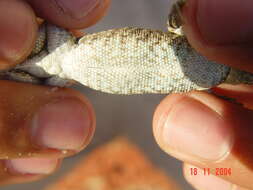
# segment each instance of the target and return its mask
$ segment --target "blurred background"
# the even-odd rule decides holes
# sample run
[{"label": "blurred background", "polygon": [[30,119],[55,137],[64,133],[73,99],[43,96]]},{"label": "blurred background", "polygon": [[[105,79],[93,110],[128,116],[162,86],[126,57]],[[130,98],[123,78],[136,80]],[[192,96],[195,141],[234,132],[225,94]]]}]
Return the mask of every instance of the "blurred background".
[{"label": "blurred background", "polygon": [[[149,158],[156,166],[161,168],[178,182],[181,186],[183,190],[193,190],[183,178],[181,161],[180,162],[161,151],[155,141],[152,132],[152,118],[154,110],[159,103],[165,96],[163,95],[141,95],[127,96],[111,95],[98,92],[79,86],[74,87],[82,92],[85,96],[89,98],[95,109],[97,117],[97,128],[94,139],[88,147],[79,154],[73,157],[65,159],[59,171],[53,175],[34,183],[8,186],[0,188],[3,190],[40,190],[50,183],[51,183],[68,171],[91,150],[98,145],[110,140],[114,137],[120,135],[126,136],[143,150]],[[107,15],[96,25],[84,31],[93,32],[114,28],[130,26],[134,26],[157,29],[166,31],[166,21],[170,2],[167,0],[112,0],[112,4]]]}]

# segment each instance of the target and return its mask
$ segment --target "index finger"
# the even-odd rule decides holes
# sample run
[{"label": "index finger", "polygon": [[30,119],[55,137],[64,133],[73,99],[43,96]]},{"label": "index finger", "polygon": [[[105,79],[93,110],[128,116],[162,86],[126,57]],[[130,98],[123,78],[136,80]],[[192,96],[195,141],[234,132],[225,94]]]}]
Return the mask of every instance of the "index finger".
[{"label": "index finger", "polygon": [[33,8],[36,14],[39,16],[56,25],[65,28],[76,29],[85,28],[96,23],[99,19],[103,17],[110,4],[110,0],[53,0],[26,0]]},{"label": "index finger", "polygon": [[212,60],[244,70],[253,72],[253,48],[252,50],[253,42],[253,0],[247,0],[241,1],[235,0],[187,0],[182,12],[184,25],[184,29],[189,41],[194,48],[202,54]]}]

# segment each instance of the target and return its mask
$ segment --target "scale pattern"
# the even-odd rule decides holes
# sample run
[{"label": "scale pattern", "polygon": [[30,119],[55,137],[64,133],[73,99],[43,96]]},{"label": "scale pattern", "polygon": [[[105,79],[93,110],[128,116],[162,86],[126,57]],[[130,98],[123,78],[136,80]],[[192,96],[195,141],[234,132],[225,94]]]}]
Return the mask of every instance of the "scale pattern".
[{"label": "scale pattern", "polygon": [[125,94],[164,93],[187,92],[194,90],[198,90],[209,89],[222,83],[237,84],[243,83],[248,84],[253,84],[253,74],[237,70],[224,65],[215,63],[199,54],[191,47],[180,29],[181,24],[180,11],[187,0],[173,0],[170,9],[168,31],[167,33],[147,29],[135,28],[129,28],[115,29],[85,36],[77,42],[75,38],[65,30],[56,26],[47,23],[43,24],[40,30],[36,44],[31,56],[23,63],[8,71],[0,72],[0,78],[25,82],[32,82],[38,84],[47,84],[57,86],[67,86],[76,81],[91,88],[108,93],[119,94]]},{"label": "scale pattern", "polygon": [[70,42],[66,43],[56,49],[50,54],[40,61],[35,64],[51,75],[56,75],[65,79],[73,79],[88,87],[108,93],[119,94],[167,93],[178,92],[187,92],[193,90],[207,89],[217,85],[224,81],[230,69],[226,66],[209,61],[190,47],[185,37],[180,37],[175,34],[137,28],[125,28],[121,29],[115,29],[85,36],[76,45],[70,46],[65,44],[73,44]]}]

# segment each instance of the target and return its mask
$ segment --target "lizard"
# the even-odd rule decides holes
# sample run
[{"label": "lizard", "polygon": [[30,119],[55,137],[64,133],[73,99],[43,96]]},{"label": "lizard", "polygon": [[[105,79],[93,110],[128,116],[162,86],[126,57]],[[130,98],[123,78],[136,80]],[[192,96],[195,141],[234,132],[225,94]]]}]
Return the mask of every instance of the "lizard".
[{"label": "lizard", "polygon": [[64,29],[48,23],[44,23],[39,30],[36,44],[30,56],[22,63],[10,69],[0,73],[0,78],[5,79],[38,84],[57,86],[67,86],[72,85],[74,81],[78,82],[93,89],[108,93],[129,95],[136,94],[152,93],[161,94],[188,92],[194,90],[204,90],[209,89],[223,83],[234,84],[253,84],[253,74],[233,68],[225,65],[219,64],[201,55],[192,48],[182,30],[181,11],[187,0],[176,0],[170,10],[168,18],[168,31],[164,32],[148,29],[128,27],[124,28],[110,30],[92,34],[88,34],[79,39],[72,36],[69,32]]}]

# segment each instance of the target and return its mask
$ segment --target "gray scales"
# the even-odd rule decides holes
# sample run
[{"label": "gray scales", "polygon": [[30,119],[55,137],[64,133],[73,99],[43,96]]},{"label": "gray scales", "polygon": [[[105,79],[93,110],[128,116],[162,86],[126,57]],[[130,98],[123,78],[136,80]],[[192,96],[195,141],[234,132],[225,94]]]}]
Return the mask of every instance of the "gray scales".
[{"label": "gray scales", "polygon": [[96,90],[114,94],[133,94],[156,93],[162,94],[167,93],[184,92],[188,92],[192,90],[200,90],[209,89],[222,83],[238,84],[242,83],[249,84],[253,84],[253,75],[249,73],[228,67],[228,66],[216,63],[207,59],[195,51],[189,44],[186,38],[181,31],[180,15],[180,11],[186,0],[179,0],[174,5],[170,11],[168,22],[168,32],[156,31],[148,29],[136,28],[131,27],[111,30],[93,34],[86,35],[80,39],[75,38],[65,30],[56,26],[46,23],[40,27],[35,48],[27,60],[11,69],[0,73],[1,78],[23,82],[31,82],[37,84],[41,84],[57,86],[69,86],[75,81]]}]

